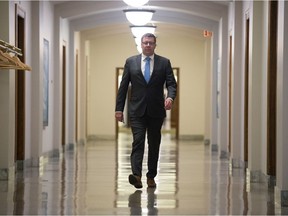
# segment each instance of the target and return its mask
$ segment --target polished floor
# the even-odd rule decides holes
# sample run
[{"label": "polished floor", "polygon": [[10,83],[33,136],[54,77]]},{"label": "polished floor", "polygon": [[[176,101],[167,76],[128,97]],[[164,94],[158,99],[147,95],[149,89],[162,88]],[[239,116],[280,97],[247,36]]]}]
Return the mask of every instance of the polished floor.
[{"label": "polished floor", "polygon": [[[131,142],[130,134],[120,132],[118,141],[90,141],[85,145],[78,145],[73,149],[65,150],[60,156],[46,158],[40,168],[26,168],[23,172],[19,171],[16,176],[15,181],[0,181],[0,214],[5,215],[142,215],[271,215],[284,214],[288,211],[275,205],[273,188],[269,189],[265,183],[247,183],[244,169],[231,169],[228,160],[221,160],[216,152],[211,152],[210,146],[204,145],[202,141],[177,141],[171,138],[170,134],[163,135],[159,168],[159,174],[156,179],[157,189],[147,189],[145,178],[143,180],[144,186],[142,190],[137,190],[127,182],[130,171],[129,159]],[[146,170],[146,156],[144,162],[144,177]]]}]

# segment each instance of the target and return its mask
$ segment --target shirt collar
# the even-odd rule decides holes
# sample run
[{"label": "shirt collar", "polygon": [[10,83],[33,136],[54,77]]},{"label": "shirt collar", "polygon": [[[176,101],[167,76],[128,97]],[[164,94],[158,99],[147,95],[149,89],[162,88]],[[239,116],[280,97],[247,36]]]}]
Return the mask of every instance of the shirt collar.
[{"label": "shirt collar", "polygon": [[[142,61],[144,61],[147,56],[146,57],[143,53],[142,55]],[[154,54],[150,56],[149,56],[152,61],[154,60]]]}]

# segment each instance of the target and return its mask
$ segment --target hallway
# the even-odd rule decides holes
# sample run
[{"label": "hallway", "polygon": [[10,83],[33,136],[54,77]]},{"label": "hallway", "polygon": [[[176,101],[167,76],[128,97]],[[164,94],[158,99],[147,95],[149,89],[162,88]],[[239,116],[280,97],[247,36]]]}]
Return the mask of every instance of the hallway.
[{"label": "hallway", "polygon": [[[273,189],[268,189],[266,184],[254,183],[246,184],[244,170],[240,169],[229,170],[229,161],[219,159],[218,153],[212,153],[209,146],[205,146],[202,141],[181,141],[171,140],[169,134],[164,134],[162,143],[159,174],[156,180],[157,189],[146,189],[146,179],[143,178],[143,190],[137,190],[129,184],[127,178],[130,173],[129,154],[130,154],[131,136],[126,133],[120,133],[118,145],[115,141],[89,141],[86,146],[82,145],[64,151],[60,156],[48,157],[44,159],[40,168],[28,168],[23,172],[18,172],[14,182],[10,181],[0,181],[0,214],[39,215],[176,215],[270,215],[287,213],[287,209],[277,209],[274,203],[274,194]],[[145,157],[144,159],[144,176],[146,171]]]}]

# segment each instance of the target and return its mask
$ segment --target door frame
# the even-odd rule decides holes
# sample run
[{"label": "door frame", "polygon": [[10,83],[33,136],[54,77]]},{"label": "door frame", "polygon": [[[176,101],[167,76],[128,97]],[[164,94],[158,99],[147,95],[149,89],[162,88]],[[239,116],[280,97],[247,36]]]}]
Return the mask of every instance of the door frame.
[{"label": "door frame", "polygon": [[78,141],[78,123],[79,107],[78,109],[79,98],[78,94],[79,90],[79,52],[77,48],[76,52],[75,61],[75,138],[76,144]]},{"label": "door frame", "polygon": [[63,146],[65,145],[66,137],[66,45],[65,41],[63,41],[62,50],[62,121],[61,138],[61,145]]},{"label": "door frame", "polygon": [[232,42],[233,40],[232,35],[230,35],[229,40],[229,75],[228,92],[228,97],[229,99],[228,104],[229,102],[228,109],[229,109],[228,112],[229,112],[228,117],[228,147],[229,155],[231,152],[231,147],[232,139],[231,135],[232,127]]},{"label": "door frame", "polygon": [[249,42],[250,26],[250,20],[248,15],[246,14],[247,18],[246,16],[245,44],[245,58],[244,85],[244,161],[246,168],[248,164],[248,157],[249,153],[248,149],[249,125],[249,50],[250,46]]},{"label": "door frame", "polygon": [[[25,121],[26,123],[25,116],[26,104],[25,91],[26,93],[25,71],[21,70],[16,70],[15,77],[15,157],[14,159],[16,163],[16,169],[23,169],[23,163],[22,163],[25,159],[25,132],[26,134],[25,125]],[[25,33],[26,13],[24,9],[19,6],[19,4],[15,4],[15,44],[22,52],[22,56],[19,55],[18,57],[21,61],[25,63]]]},{"label": "door frame", "polygon": [[276,125],[277,106],[277,100],[276,102],[277,96],[277,29],[278,21],[277,17],[278,11],[278,1],[269,1],[269,15],[268,46],[267,69],[268,69],[267,74],[267,174],[271,176],[276,176],[276,131],[277,123]]}]

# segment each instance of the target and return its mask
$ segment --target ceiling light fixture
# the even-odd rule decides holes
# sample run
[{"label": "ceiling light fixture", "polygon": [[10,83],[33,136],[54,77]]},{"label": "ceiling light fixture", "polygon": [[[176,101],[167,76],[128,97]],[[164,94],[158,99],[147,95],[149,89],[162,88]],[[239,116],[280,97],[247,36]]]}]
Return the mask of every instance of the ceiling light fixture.
[{"label": "ceiling light fixture", "polygon": [[122,0],[128,5],[134,7],[139,7],[144,5],[150,0]]},{"label": "ceiling light fixture", "polygon": [[127,19],[131,24],[136,25],[144,25],[151,21],[152,17],[155,12],[155,10],[145,9],[127,9],[122,11],[125,13]]},{"label": "ceiling light fixture", "polygon": [[156,26],[148,25],[143,25],[139,26],[130,26],[130,28],[134,37],[139,38],[140,38],[146,33],[150,33],[154,34],[155,32]]}]

